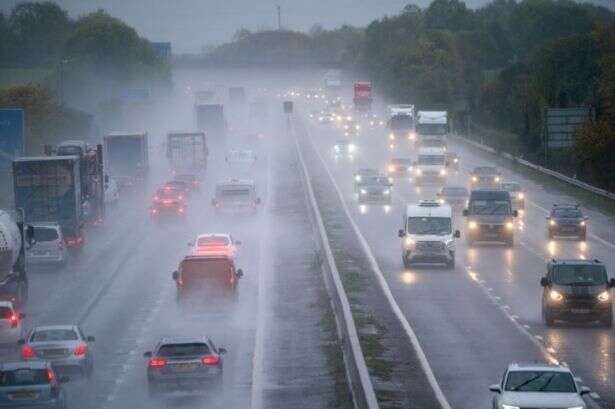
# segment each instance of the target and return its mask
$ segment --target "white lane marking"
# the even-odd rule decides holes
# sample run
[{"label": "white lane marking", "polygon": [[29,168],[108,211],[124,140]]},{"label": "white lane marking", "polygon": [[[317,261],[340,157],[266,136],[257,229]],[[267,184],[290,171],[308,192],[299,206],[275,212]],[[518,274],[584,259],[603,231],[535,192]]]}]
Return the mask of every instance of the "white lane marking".
[{"label": "white lane marking", "polygon": [[264,240],[259,240],[258,282],[258,296],[257,305],[255,342],[252,363],[252,375],[251,398],[250,408],[255,409],[262,409],[264,404],[263,399],[264,354],[265,314],[266,290],[265,275],[272,271],[269,259],[272,253],[270,245],[265,243],[270,243],[271,228],[270,211],[271,207],[272,187],[271,179],[272,175],[272,153],[270,148],[267,158],[267,189],[263,216],[267,218],[263,234]]},{"label": "white lane marking", "polygon": [[404,329],[419,359],[422,368],[434,392],[438,401],[443,409],[452,409],[437,380],[415,333],[410,324],[398,305],[384,276],[367,242],[353,218],[342,193],[333,176],[329,168],[316,147],[313,142],[308,129],[306,129],[307,138],[323,166],[327,174],[337,193],[343,209],[357,237],[383,291],[394,313]]}]

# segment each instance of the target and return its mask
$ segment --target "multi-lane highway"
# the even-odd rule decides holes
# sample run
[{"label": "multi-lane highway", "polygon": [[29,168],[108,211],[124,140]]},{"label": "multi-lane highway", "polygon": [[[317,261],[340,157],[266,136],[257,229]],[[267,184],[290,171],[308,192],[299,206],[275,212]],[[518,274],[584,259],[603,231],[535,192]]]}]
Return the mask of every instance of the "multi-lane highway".
[{"label": "multi-lane highway", "polygon": [[[370,208],[363,214],[356,204],[353,188],[353,173],[360,167],[377,168],[384,172],[388,160],[393,157],[416,157],[416,147],[409,142],[399,145],[393,153],[388,149],[385,129],[366,129],[354,138],[358,151],[353,161],[332,156],[332,147],[341,134],[340,129],[312,121],[307,127],[307,133],[301,136],[310,139],[320,159],[309,166],[326,166],[333,179],[326,182],[335,184],[341,192],[353,219],[359,227],[387,280],[396,301],[416,333],[437,380],[451,406],[455,408],[489,407],[492,395],[487,386],[498,382],[510,362],[566,362],[580,379],[599,395],[602,408],[615,406],[615,385],[613,381],[613,355],[615,351],[615,334],[613,330],[591,325],[561,325],[551,328],[546,327],[541,318],[542,289],[539,279],[545,274],[547,260],[553,258],[596,258],[604,262],[612,276],[615,268],[613,222],[609,216],[590,209],[585,210],[590,216],[588,240],[584,243],[559,240],[551,243],[546,237],[546,217],[553,203],[570,203],[576,201],[549,186],[502,168],[504,179],[521,183],[526,192],[526,209],[515,223],[515,246],[511,249],[499,245],[467,246],[464,239],[464,220],[460,213],[455,215],[455,225],[461,232],[462,238],[457,240],[457,262],[454,271],[438,266],[423,266],[404,269],[401,259],[401,244],[396,232],[401,228],[405,204],[435,198],[438,187],[418,187],[409,179],[395,179],[394,203],[388,215],[379,208]],[[456,140],[450,140],[449,149],[460,154],[461,169],[447,176],[448,184],[469,186],[469,172],[477,165],[493,165],[493,159]]]}]

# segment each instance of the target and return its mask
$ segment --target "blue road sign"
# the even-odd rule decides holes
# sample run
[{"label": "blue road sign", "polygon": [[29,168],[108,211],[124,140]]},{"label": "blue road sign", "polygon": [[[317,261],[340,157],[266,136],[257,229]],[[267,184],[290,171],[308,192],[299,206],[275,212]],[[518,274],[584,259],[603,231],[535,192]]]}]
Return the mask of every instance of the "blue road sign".
[{"label": "blue road sign", "polygon": [[23,154],[25,135],[24,137],[25,128],[24,117],[25,117],[23,109],[0,109],[0,168],[5,170],[10,168],[13,159]]}]

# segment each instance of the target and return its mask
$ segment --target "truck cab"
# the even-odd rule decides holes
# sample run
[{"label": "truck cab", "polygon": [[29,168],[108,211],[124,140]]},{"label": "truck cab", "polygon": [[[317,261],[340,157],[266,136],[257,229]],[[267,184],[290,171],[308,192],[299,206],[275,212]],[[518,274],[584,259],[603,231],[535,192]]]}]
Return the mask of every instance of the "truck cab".
[{"label": "truck cab", "polygon": [[449,131],[449,126],[447,112],[445,111],[418,111],[417,116],[416,130],[419,141],[423,139],[438,139],[446,143]]},{"label": "truck cab", "polygon": [[402,223],[402,228],[398,232],[398,236],[401,240],[402,260],[405,267],[409,268],[412,263],[444,263],[449,268],[454,268],[455,262],[455,238],[460,237],[460,231],[452,231],[453,221],[451,206],[431,200],[424,200],[414,204],[407,204]]},{"label": "truck cab", "polygon": [[405,104],[403,105],[392,105],[388,107],[389,114],[389,118],[387,122],[387,126],[389,130],[389,136],[390,143],[394,143],[393,141],[405,139],[413,141],[416,139],[415,124],[415,116],[414,105]]},{"label": "truck cab", "polygon": [[446,167],[446,151],[442,148],[427,148],[423,147],[418,149],[417,161],[413,164],[415,182],[417,185],[428,184],[445,184],[447,172]]},{"label": "truck cab", "polygon": [[510,195],[507,191],[497,190],[475,190],[471,192],[467,209],[463,210],[463,216],[467,218],[466,229],[466,236],[468,244],[471,245],[478,241],[487,241],[504,242],[508,247],[512,247],[514,243],[514,219],[518,214],[517,210],[513,210]]}]

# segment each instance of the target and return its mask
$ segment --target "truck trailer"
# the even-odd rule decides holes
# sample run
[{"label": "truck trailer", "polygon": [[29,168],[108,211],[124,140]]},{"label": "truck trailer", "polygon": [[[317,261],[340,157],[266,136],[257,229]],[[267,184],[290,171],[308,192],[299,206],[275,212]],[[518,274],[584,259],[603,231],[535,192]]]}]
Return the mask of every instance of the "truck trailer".
[{"label": "truck trailer", "polygon": [[144,185],[146,181],[149,169],[148,135],[144,132],[117,132],[104,135],[104,157],[105,161],[104,166],[108,175],[114,179],[120,187]]},{"label": "truck trailer", "polygon": [[207,164],[208,150],[206,142],[206,137],[204,132],[171,132],[167,134],[167,157],[169,161],[171,169],[176,172],[202,173],[206,170]]}]

